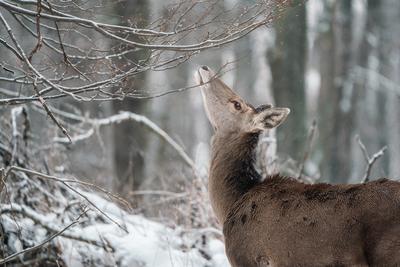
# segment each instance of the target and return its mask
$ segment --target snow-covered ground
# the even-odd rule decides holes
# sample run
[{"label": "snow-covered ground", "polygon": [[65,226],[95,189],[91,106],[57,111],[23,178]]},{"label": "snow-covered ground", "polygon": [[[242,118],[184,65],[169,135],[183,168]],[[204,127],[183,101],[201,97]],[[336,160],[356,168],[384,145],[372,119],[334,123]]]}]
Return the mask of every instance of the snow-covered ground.
[{"label": "snow-covered ground", "polygon": [[[95,194],[81,191],[86,197],[107,215],[100,214],[94,209],[88,212],[86,217],[82,219],[82,223],[75,225],[66,231],[64,236],[59,236],[52,241],[58,249],[57,253],[65,264],[70,267],[93,266],[160,267],[190,267],[205,266],[210,267],[214,266],[219,267],[230,266],[224,252],[224,246],[221,240],[214,237],[219,231],[215,229],[198,229],[184,230],[180,225],[172,228],[145,218],[140,215],[133,215],[123,210],[113,203]],[[23,208],[25,213],[30,215],[34,219],[25,218],[16,222],[11,215],[3,212],[1,216],[2,227],[8,236],[8,242],[12,242],[13,253],[22,250],[21,237],[15,234],[19,227],[22,231],[23,239],[27,240],[31,239],[32,244],[25,244],[24,247],[37,244],[46,238],[50,234],[39,225],[48,225],[54,229],[62,229],[62,225],[68,225],[69,222],[62,222],[65,218],[60,221],[54,214],[47,214],[14,204],[13,209]],[[207,240],[195,245],[194,239],[206,234]],[[89,240],[105,246],[93,245],[87,242]],[[86,242],[78,241],[79,237],[86,240]],[[75,237],[74,239],[66,237],[67,235]],[[3,206],[3,211],[8,207]]]},{"label": "snow-covered ground", "polygon": [[128,234],[113,223],[99,223],[80,228],[74,233],[89,238],[95,237],[98,241],[110,244],[115,250],[112,254],[104,250],[92,251],[89,253],[83,253],[87,246],[81,246],[74,241],[63,239],[60,241],[63,247],[63,260],[70,266],[78,267],[85,266],[82,262],[89,260],[82,258],[82,255],[91,255],[94,261],[103,259],[109,261],[102,264],[113,266],[114,262],[119,266],[133,267],[137,266],[150,267],[168,267],[225,266],[229,266],[228,262],[225,256],[223,243],[220,240],[214,239],[209,240],[203,249],[212,258],[209,260],[205,259],[200,252],[198,248],[193,248],[185,249],[184,239],[180,234],[180,228],[173,229],[156,222],[147,219],[142,216],[128,214],[120,209],[114,204],[105,200],[98,196],[93,194],[86,194],[94,203],[115,220],[127,229]]}]

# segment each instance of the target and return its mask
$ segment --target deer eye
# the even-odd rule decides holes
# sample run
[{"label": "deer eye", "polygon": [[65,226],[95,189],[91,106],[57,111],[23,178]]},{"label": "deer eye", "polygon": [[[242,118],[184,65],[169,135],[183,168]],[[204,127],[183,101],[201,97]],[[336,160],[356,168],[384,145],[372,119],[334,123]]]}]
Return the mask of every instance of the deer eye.
[{"label": "deer eye", "polygon": [[240,103],[236,101],[232,101],[233,104],[235,109],[239,111],[240,109],[241,111],[241,107],[242,108]]}]

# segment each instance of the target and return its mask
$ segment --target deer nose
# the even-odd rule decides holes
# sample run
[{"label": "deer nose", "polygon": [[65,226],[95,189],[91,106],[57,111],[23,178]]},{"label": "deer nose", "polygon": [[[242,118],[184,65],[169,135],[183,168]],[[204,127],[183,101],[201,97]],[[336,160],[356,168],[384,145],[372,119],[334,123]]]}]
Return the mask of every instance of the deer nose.
[{"label": "deer nose", "polygon": [[204,65],[205,66],[200,67],[204,70],[207,71],[210,69],[208,67]]}]

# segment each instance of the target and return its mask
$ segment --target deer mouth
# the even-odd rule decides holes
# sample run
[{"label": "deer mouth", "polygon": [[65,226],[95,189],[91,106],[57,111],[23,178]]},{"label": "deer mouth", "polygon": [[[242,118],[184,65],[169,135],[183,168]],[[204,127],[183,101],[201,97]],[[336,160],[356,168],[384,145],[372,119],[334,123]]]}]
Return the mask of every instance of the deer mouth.
[{"label": "deer mouth", "polygon": [[199,85],[203,85],[208,82],[207,79],[208,77],[209,79],[210,73],[209,74],[210,69],[206,66],[202,66],[196,71],[195,76],[195,78],[197,82]]},{"label": "deer mouth", "polygon": [[197,82],[201,85],[204,85],[212,80],[214,74],[213,73],[210,69],[210,68],[206,66],[202,66],[197,70],[196,75]]}]

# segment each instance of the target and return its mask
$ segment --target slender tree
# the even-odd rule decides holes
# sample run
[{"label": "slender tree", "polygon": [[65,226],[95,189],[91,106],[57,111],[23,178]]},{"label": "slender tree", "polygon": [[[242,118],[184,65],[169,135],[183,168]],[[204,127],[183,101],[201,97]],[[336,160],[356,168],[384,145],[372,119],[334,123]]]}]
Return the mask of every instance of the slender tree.
[{"label": "slender tree", "polygon": [[352,143],[354,124],[354,97],[352,83],[350,79],[351,70],[354,63],[353,56],[351,53],[352,39],[352,32],[351,9],[352,1],[338,1],[336,2],[325,2],[325,6],[324,19],[327,30],[321,33],[318,42],[318,47],[320,55],[321,77],[321,85],[319,103],[319,115],[318,120],[320,132],[320,142],[323,155],[322,167],[322,177],[333,182],[343,183],[348,181],[351,175],[351,169]]},{"label": "slender tree", "polygon": [[287,10],[282,19],[275,23],[276,38],[275,49],[271,52],[270,61],[272,71],[273,87],[276,104],[278,106],[288,106],[293,110],[286,123],[278,133],[278,142],[280,151],[297,159],[299,159],[303,150],[303,144],[305,140],[306,132],[305,121],[306,117],[305,88],[305,75],[307,43],[306,32],[306,8],[302,1],[292,1],[293,3],[291,8]]},{"label": "slender tree", "polygon": [[[145,177],[143,176],[144,170],[144,155],[147,140],[146,135],[146,130],[134,123],[132,124],[123,124],[114,128],[114,154],[115,170],[118,178],[117,185],[118,189],[123,190],[133,190],[139,186]],[[119,24],[127,26],[128,21],[135,21],[137,27],[145,27],[148,22],[148,1],[144,0],[129,1],[117,2],[115,7],[117,15],[125,19]],[[144,114],[146,109],[147,102],[140,100],[131,98],[127,98],[122,101],[114,101],[113,106],[114,114],[123,111],[129,111],[140,114]],[[128,90],[132,92],[136,90],[142,91],[145,86],[145,74],[143,73],[127,79],[122,90]],[[127,68],[124,66],[126,58],[134,64],[141,65],[146,58],[147,54],[147,50],[140,50],[139,52],[128,54],[124,60],[115,66],[122,69]],[[116,48],[124,44],[115,43]]]}]

